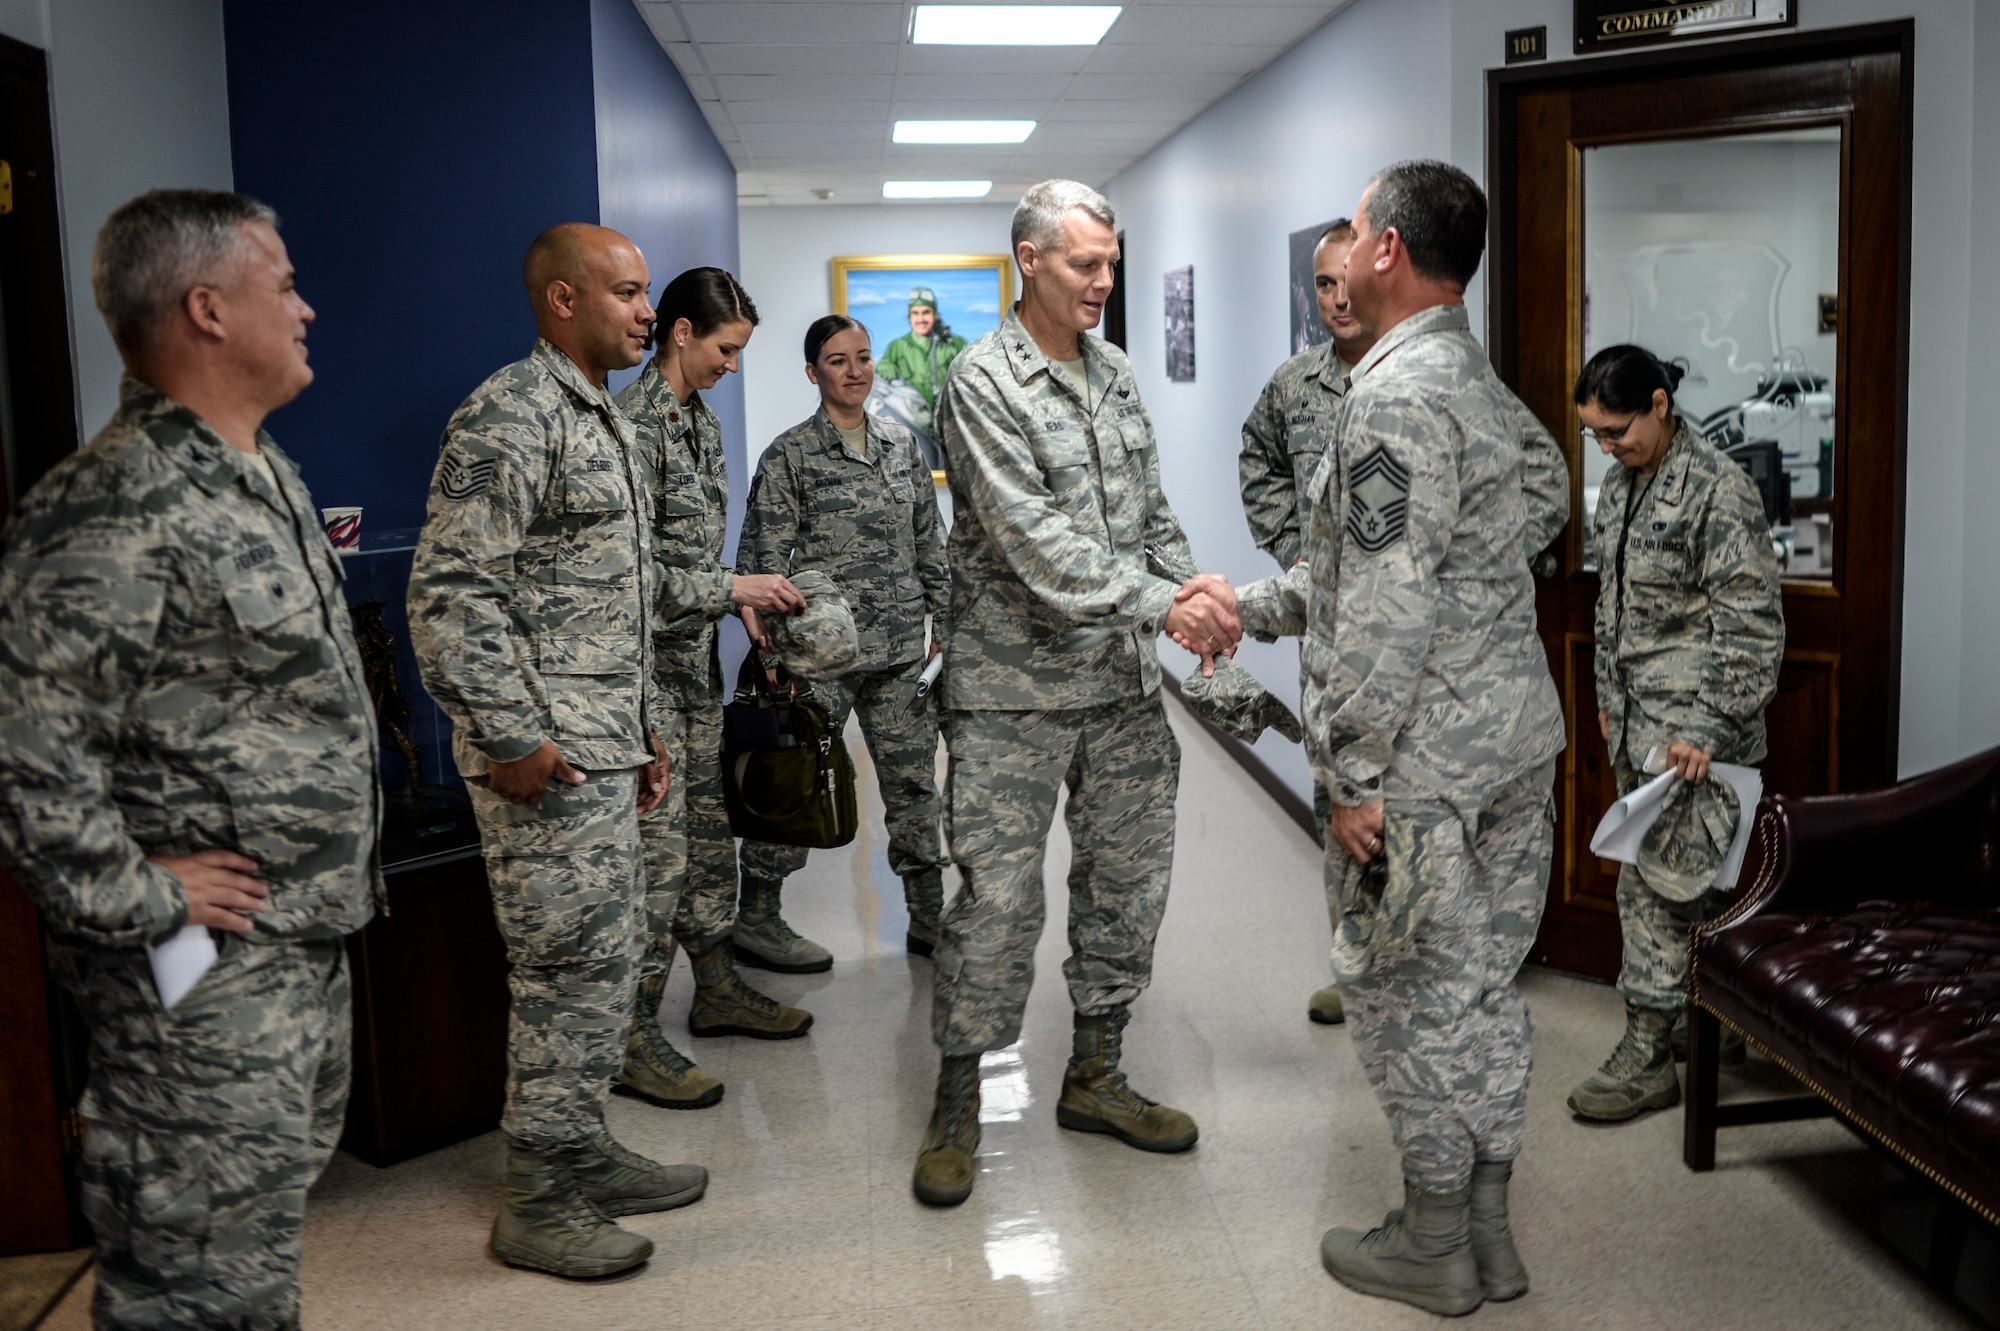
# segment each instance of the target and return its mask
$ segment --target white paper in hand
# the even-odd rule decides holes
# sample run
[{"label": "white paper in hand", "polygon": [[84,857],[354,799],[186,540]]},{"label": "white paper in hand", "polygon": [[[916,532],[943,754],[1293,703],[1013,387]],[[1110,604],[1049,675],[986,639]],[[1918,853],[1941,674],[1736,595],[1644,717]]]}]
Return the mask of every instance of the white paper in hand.
[{"label": "white paper in hand", "polygon": [[[1643,838],[1659,816],[1662,804],[1677,776],[1671,769],[1617,801],[1605,815],[1593,835],[1590,848],[1594,854],[1622,863],[1636,863]],[[1709,776],[1727,781],[1737,795],[1741,812],[1732,842],[1712,886],[1720,889],[1735,887],[1745,858],[1755,812],[1762,793],[1762,778],[1759,769],[1731,764],[1711,763]]]},{"label": "white paper in hand", "polygon": [[213,965],[218,957],[216,945],[206,926],[189,924],[162,944],[148,949],[151,966],[163,1008],[170,1012]]}]

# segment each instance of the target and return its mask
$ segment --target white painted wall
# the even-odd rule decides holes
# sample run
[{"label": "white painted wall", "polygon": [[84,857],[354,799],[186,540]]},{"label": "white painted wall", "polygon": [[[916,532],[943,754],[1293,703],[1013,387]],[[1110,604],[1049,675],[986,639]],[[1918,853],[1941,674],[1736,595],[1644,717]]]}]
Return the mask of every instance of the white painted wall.
[{"label": "white painted wall", "polygon": [[86,439],[105,423],[116,407],[121,362],[90,296],[89,268],[96,233],[112,209],[139,192],[158,186],[231,188],[232,181],[221,0],[0,0],[0,33],[48,50],[71,320],[82,431]]},{"label": "white painted wall", "polygon": [[743,358],[748,460],[752,471],[771,440],[810,415],[818,406],[818,393],[804,378],[802,343],[807,326],[832,310],[830,259],[836,256],[880,254],[1003,254],[1009,252],[1008,235],[1013,208],[1012,202],[940,205],[841,205],[745,208],[739,214],[742,271],[737,275],[758,305],[761,323]]},{"label": "white painted wall", "polygon": [[[1555,58],[1570,59],[1572,10],[1568,0],[1360,0],[1111,182],[1109,192],[1127,234],[1128,316],[1134,368],[1159,430],[1166,489],[1204,562],[1236,579],[1264,576],[1273,565],[1251,542],[1238,499],[1234,469],[1239,423],[1286,347],[1285,240],[1288,232],[1350,210],[1371,171],[1403,156],[1445,157],[1484,180],[1486,69],[1500,65],[1505,30],[1545,23]],[[2000,488],[2000,449],[1967,442],[1976,411],[1970,348],[1994,346],[2000,318],[1970,295],[2000,284],[2000,258],[1974,240],[1974,225],[2000,213],[2000,7],[1971,0],[1817,0],[1801,9],[1808,30],[1917,16],[1909,445],[1900,767],[1908,775],[2000,742],[2000,530],[1990,511]],[[1192,385],[1166,382],[1159,286],[1167,268],[1195,266],[1198,377]],[[1240,658],[1287,698],[1297,695],[1295,650],[1247,646]],[[1267,734],[1258,750],[1304,794],[1309,780],[1298,750]],[[1484,279],[1467,296],[1474,330],[1485,329]]]}]

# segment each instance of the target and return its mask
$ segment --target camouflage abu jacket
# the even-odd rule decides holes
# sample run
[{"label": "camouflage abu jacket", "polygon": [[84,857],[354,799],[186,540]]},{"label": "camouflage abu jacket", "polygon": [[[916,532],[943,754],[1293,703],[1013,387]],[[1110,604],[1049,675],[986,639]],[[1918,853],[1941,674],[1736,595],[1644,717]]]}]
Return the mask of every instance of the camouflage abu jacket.
[{"label": "camouflage abu jacket", "polygon": [[465,775],[482,775],[493,761],[518,761],[552,740],[572,765],[585,770],[621,770],[652,761],[646,737],[659,723],[650,679],[652,574],[646,491],[626,422],[604,389],[591,383],[565,353],[539,338],[531,355],[496,372],[468,397],[447,423],[410,581],[408,618],[425,685],[454,722],[454,753]]},{"label": "camouflage abu jacket", "polygon": [[953,591],[943,679],[945,706],[957,709],[1034,710],[1075,708],[1154,693],[1160,682],[1157,639],[1179,585],[1148,572],[1146,548],[1157,547],[1168,568],[1195,566],[1186,538],[1161,489],[1155,436],[1123,352],[1098,338],[1082,337],[1090,400],[1086,401],[1051,366],[1011,310],[996,330],[980,338],[958,357],[939,401],[939,420],[954,503],[954,522],[946,545]]},{"label": "camouflage abu jacket", "polygon": [[1681,422],[1651,480],[1616,464],[1604,479],[1589,537],[1589,554],[1601,577],[1595,624],[1598,705],[1609,713],[1611,754],[1627,751],[1634,769],[1644,762],[1648,748],[1684,739],[1722,762],[1752,764],[1766,756],[1764,709],[1775,694],[1785,635],[1777,564],[1762,503],[1744,472]]},{"label": "camouflage abu jacket", "polygon": [[87,448],[61,462],[27,495],[0,548],[0,849],[58,937],[83,946],[130,947],[161,941],[186,922],[187,902],[175,877],[142,857],[231,849],[259,861],[271,909],[254,915],[252,940],[337,938],[367,922],[381,884],[376,851],[380,816],[377,729],[342,590],[342,571],[295,465],[260,433],[278,490],[198,416],[150,387],[126,378],[118,412]]},{"label": "camouflage abu jacket", "polygon": [[745,572],[789,574],[796,569],[818,569],[830,575],[854,617],[860,650],[856,670],[881,670],[916,660],[925,652],[925,613],[934,616],[937,639],[946,637],[949,582],[935,488],[912,433],[898,425],[864,415],[868,457],[851,452],[823,406],[814,416],[778,436],[763,455],[751,485],[739,550],[739,562]]},{"label": "camouflage abu jacket", "polygon": [[1304,717],[1314,769],[1338,804],[1354,806],[1382,798],[1478,802],[1496,785],[1561,752],[1565,732],[1536,626],[1533,583],[1526,559],[1538,533],[1551,539],[1567,519],[1567,485],[1530,505],[1523,479],[1530,451],[1519,402],[1498,379],[1468,327],[1462,305],[1423,310],[1390,330],[1356,368],[1339,420],[1336,447],[1314,478],[1307,564],[1244,588],[1239,595],[1245,629],[1265,638],[1303,631]]},{"label": "camouflage abu jacket", "polygon": [[722,562],[727,526],[728,485],[719,420],[697,393],[681,404],[654,359],[616,399],[632,425],[641,465],[654,499],[652,541],[658,576],[654,676],[666,707],[685,710],[721,696],[716,624],[734,611],[731,590],[735,570]]}]

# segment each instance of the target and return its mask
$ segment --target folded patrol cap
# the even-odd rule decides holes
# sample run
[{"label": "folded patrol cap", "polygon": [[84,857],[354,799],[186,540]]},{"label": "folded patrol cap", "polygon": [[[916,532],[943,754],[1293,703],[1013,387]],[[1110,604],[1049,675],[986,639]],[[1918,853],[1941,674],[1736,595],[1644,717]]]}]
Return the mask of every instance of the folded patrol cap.
[{"label": "folded patrol cap", "polygon": [[1295,714],[1248,670],[1226,657],[1215,657],[1215,676],[1206,679],[1199,670],[1192,671],[1182,685],[1182,698],[1192,712],[1232,736],[1253,743],[1267,727],[1295,742],[1303,742],[1303,729]]},{"label": "folded patrol cap", "polygon": [[807,570],[790,574],[789,579],[807,601],[806,609],[796,614],[771,614],[761,620],[769,633],[773,652],[794,676],[810,681],[836,678],[852,669],[859,659],[857,631],[850,610],[831,577],[822,571]]}]

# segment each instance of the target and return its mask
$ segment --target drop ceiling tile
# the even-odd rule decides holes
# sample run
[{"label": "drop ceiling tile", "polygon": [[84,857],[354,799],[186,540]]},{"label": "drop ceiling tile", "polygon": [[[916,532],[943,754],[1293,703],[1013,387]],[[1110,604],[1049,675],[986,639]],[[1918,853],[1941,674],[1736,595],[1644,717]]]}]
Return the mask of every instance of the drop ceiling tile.
[{"label": "drop ceiling tile", "polygon": [[904,73],[933,74],[1020,74],[1027,75],[1072,74],[1084,69],[1095,47],[987,47],[928,45],[904,45],[901,50],[900,67]]},{"label": "drop ceiling tile", "polygon": [[898,96],[889,106],[889,119],[1017,119],[1040,120],[1051,104],[1051,98],[1020,99],[969,97],[958,99]]},{"label": "drop ceiling tile", "polygon": [[843,99],[888,100],[892,94],[893,76],[832,73],[780,76],[746,75],[723,75],[716,78],[718,90],[724,99],[731,101]]},{"label": "drop ceiling tile", "polygon": [[1121,43],[1218,44],[1264,44],[1289,45],[1323,22],[1329,10],[1312,6],[1236,5],[1224,7],[1202,4],[1130,6],[1117,25]]},{"label": "drop ceiling tile", "polygon": [[1092,101],[1065,99],[1051,107],[1044,119],[1044,123],[1081,121],[1087,123],[1094,121],[1106,123],[1145,121],[1169,122],[1177,127],[1202,110],[1208,103],[1201,100],[1156,100]]},{"label": "drop ceiling tile", "polygon": [[896,77],[896,94],[899,98],[958,99],[1003,99],[1027,101],[1038,98],[1052,99],[1062,96],[1076,79],[1068,74],[1040,75],[973,74],[967,75],[929,75],[904,73]]},{"label": "drop ceiling tile", "polygon": [[835,142],[868,144],[879,150],[888,146],[888,133],[881,123],[829,120],[806,120],[775,122],[751,122],[738,127],[743,142],[753,145],[782,144],[794,142],[822,144]]},{"label": "drop ceiling tile", "polygon": [[879,126],[885,139],[891,118],[890,102],[835,98],[809,101],[775,100],[737,103],[732,105],[732,113],[737,123],[744,126],[762,122],[818,120],[858,122],[869,121]]},{"label": "drop ceiling tile", "polygon": [[887,74],[896,72],[899,47],[894,43],[842,44],[836,49],[821,45],[776,42],[708,43],[701,48],[711,71],[716,74],[811,74],[835,72],[849,74]]},{"label": "drop ceiling tile", "polygon": [[903,39],[905,7],[901,0],[873,0],[867,3],[841,3],[834,0],[794,0],[790,3],[764,3],[753,0],[701,1],[677,5],[695,41],[703,43],[781,41],[816,44],[898,42]]}]

